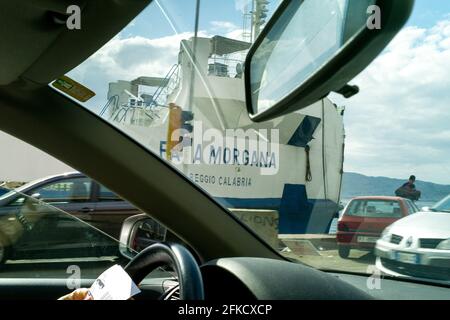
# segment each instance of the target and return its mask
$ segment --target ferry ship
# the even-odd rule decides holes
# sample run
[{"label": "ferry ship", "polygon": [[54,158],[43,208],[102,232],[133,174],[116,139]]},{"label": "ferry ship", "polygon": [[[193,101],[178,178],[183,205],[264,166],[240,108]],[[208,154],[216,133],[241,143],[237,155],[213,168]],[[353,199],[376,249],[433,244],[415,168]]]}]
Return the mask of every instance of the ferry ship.
[{"label": "ferry ship", "polygon": [[[99,114],[170,162],[227,208],[250,210],[275,210],[278,214],[278,233],[283,234],[328,233],[331,222],[338,212],[344,160],[344,139],[343,110],[326,98],[300,111],[264,123],[255,123],[250,120],[246,111],[244,88],[243,59],[251,43],[219,36],[209,37],[194,37],[181,41],[178,62],[170,69],[165,77],[141,76],[131,81],[120,80],[109,84],[108,101]],[[247,134],[247,138],[240,137],[240,142],[227,146],[224,142],[230,133],[232,138],[242,133]],[[269,146],[263,150],[248,148],[251,144],[260,146],[263,141]],[[221,143],[212,143],[213,138],[223,138]],[[277,139],[273,140],[272,133],[277,134]],[[149,87],[154,89],[150,95]]]}]

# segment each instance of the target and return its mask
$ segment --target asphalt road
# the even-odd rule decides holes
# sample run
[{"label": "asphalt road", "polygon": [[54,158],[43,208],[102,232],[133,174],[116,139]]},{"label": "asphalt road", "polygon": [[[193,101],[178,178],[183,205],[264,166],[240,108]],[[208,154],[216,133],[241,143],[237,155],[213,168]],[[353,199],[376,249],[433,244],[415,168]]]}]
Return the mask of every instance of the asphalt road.
[{"label": "asphalt road", "polygon": [[281,238],[283,245],[289,247],[281,253],[285,256],[290,258],[319,269],[326,270],[334,270],[359,273],[372,273],[376,259],[372,252],[362,250],[352,249],[349,258],[345,259],[341,258],[338,253],[336,239],[335,235],[290,235]]}]

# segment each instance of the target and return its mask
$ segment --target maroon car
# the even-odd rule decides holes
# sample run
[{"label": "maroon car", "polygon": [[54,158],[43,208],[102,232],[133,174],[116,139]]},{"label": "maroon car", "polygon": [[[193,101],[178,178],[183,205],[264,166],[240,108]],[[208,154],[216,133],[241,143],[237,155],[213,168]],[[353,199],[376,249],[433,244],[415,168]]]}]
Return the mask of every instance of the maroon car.
[{"label": "maroon car", "polygon": [[69,214],[86,222],[96,228],[101,230],[116,239],[119,238],[122,223],[127,217],[142,213],[142,212],[107,188],[79,172],[72,172],[47,177],[24,185],[0,197],[0,217],[3,212],[11,212],[11,208],[20,208],[24,202],[25,198],[23,194],[39,199]]},{"label": "maroon car", "polygon": [[[126,218],[142,213],[141,211],[101,184],[78,172],[73,172],[51,176],[23,185],[0,196],[0,260],[0,264],[6,260],[65,258],[71,257],[114,256],[118,255],[119,246],[115,239],[119,239],[123,222]],[[167,240],[180,243],[184,243],[152,218],[148,217],[145,222],[138,228],[133,249],[140,250],[155,242]],[[38,199],[51,206],[41,205]]]},{"label": "maroon car", "polygon": [[399,197],[379,196],[372,196],[368,197],[358,197],[351,200],[346,207],[338,223],[337,234],[337,239],[339,256],[343,258],[348,258],[351,249],[373,250],[376,242],[385,228],[397,220],[419,211],[418,207],[410,200]]}]

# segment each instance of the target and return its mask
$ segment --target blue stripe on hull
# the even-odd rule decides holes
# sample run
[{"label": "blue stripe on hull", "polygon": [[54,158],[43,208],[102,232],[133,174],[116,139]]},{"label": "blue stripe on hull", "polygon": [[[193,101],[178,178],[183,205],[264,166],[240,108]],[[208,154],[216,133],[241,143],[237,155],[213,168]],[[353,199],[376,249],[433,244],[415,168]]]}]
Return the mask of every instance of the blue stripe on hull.
[{"label": "blue stripe on hull", "polygon": [[319,199],[307,199],[306,189],[304,185],[287,184],[284,186],[282,198],[239,198],[215,197],[224,207],[246,209],[260,209],[277,210],[279,213],[279,234],[285,234],[323,233],[328,233],[331,222],[337,212],[337,204],[331,200]]}]

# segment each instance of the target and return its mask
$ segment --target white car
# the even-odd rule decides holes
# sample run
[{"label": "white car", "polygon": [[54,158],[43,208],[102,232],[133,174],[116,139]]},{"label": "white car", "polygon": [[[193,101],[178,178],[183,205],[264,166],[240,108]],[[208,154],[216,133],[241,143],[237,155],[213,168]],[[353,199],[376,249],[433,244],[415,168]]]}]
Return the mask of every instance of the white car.
[{"label": "white car", "polygon": [[450,283],[450,213],[438,212],[420,212],[416,214],[408,216],[395,222],[384,230],[381,237],[377,242],[375,247],[376,263],[378,269],[387,274],[395,276],[403,276],[433,280],[446,281]]}]

